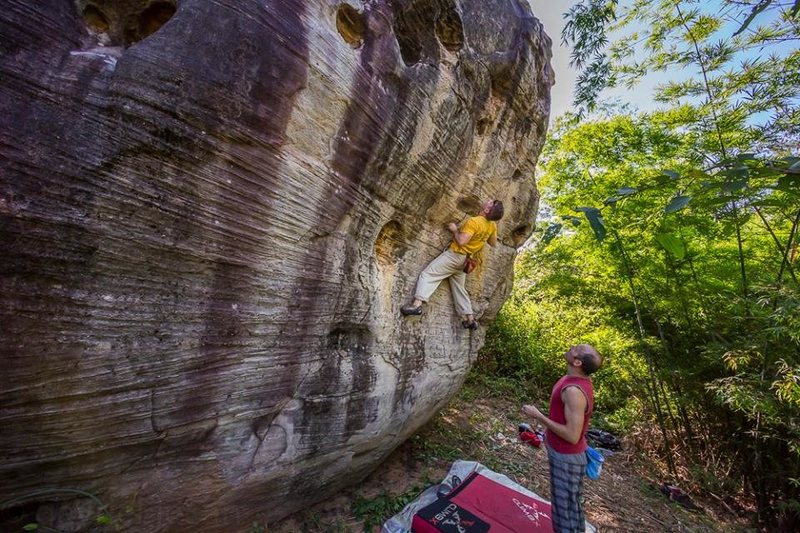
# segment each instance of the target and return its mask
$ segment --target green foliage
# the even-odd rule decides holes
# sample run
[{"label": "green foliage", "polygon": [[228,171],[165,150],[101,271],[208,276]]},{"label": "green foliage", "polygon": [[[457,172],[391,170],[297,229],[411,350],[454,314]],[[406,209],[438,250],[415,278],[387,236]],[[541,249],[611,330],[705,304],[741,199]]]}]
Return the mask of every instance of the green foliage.
[{"label": "green foliage", "polygon": [[[755,497],[766,522],[783,529],[799,519],[791,513],[800,492],[789,480],[800,477],[800,428],[796,420],[800,397],[800,289],[797,279],[800,189],[791,178],[798,160],[777,148],[761,154],[756,136],[738,136],[725,125],[721,131],[726,152],[710,156],[696,149],[719,141],[719,130],[686,129],[686,106],[681,104],[665,112],[597,117],[578,122],[568,116],[558,121],[545,148],[541,164],[543,199],[554,212],[539,241],[518,258],[514,291],[487,335],[486,351],[480,362],[484,370],[525,380],[535,387],[548,388],[563,371],[562,352],[573,342],[591,342],[605,355],[605,366],[596,376],[598,424],[618,432],[656,422],[664,439],[662,452],[673,469],[675,460],[702,466],[707,478],[739,478]],[[714,30],[711,21],[698,20],[706,32]],[[575,223],[576,211],[585,217]],[[710,487],[700,476],[697,483]]]},{"label": "green foliage", "polygon": [[249,533],[266,533],[266,527],[261,524],[258,522],[253,522],[250,527],[249,529]]},{"label": "green foliage", "polygon": [[[785,2],[723,0],[701,3],[694,0],[658,1],[631,0],[620,2],[581,0],[565,14],[567,22],[561,39],[573,45],[573,65],[584,71],[579,77],[575,95],[576,108],[592,110],[597,107],[602,89],[617,86],[633,87],[651,73],[670,73],[669,81],[661,84],[654,95],[654,101],[690,106],[692,113],[679,115],[687,131],[716,131],[705,140],[708,144],[698,146],[703,153],[726,152],[724,147],[746,144],[760,144],[764,150],[798,137],[797,95],[800,78],[800,60],[796,45],[800,35],[797,13]],[[617,37],[606,45],[608,33]]]},{"label": "green foliage", "polygon": [[582,70],[576,90],[576,100],[586,103],[589,112],[595,107],[596,87],[602,87],[609,83],[610,65],[603,53],[604,48],[608,43],[606,27],[616,18],[615,11],[617,0],[587,0],[576,3],[565,15],[566,22],[562,34],[562,42],[572,44],[573,49],[570,65]]},{"label": "green foliage", "polygon": [[416,486],[399,495],[393,496],[384,492],[373,498],[358,497],[353,501],[352,510],[356,518],[363,521],[365,530],[370,531],[375,527],[379,527],[389,518],[399,512],[412,501],[418,497],[420,493],[424,490],[425,486]]},{"label": "green foliage", "polygon": [[[518,286],[487,341],[501,371],[552,378],[559,362],[551,355],[579,338],[605,338],[606,367],[596,377],[602,423],[620,429],[656,422],[663,439],[662,454],[674,474],[676,454],[691,465],[701,486],[738,477],[757,503],[760,525],[788,531],[800,527],[800,488],[792,480],[800,478],[800,432],[797,416],[800,394],[799,280],[800,160],[792,151],[800,144],[800,26],[797,19],[800,4],[766,0],[701,2],[693,0],[609,2],[582,0],[566,14],[565,42],[574,43],[572,64],[582,70],[576,91],[577,116],[561,117],[548,141],[542,158],[544,201],[555,211],[537,245],[522,258],[517,268]],[[663,108],[650,114],[608,112],[588,116],[604,87],[632,86],[653,73],[667,74],[652,96]],[[565,224],[578,210],[589,224]]]}]

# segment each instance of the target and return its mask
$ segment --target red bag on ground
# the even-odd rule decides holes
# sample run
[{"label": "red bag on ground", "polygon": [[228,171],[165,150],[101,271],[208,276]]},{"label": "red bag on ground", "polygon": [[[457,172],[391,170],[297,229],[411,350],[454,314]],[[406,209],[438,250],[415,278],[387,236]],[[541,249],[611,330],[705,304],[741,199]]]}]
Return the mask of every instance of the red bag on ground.
[{"label": "red bag on ground", "polygon": [[542,442],[541,437],[535,433],[531,431],[522,431],[519,435],[521,441],[529,444],[532,446],[539,448]]},{"label": "red bag on ground", "polygon": [[448,494],[417,512],[413,517],[412,526],[412,533],[552,533],[550,504],[535,499],[474,472]]}]

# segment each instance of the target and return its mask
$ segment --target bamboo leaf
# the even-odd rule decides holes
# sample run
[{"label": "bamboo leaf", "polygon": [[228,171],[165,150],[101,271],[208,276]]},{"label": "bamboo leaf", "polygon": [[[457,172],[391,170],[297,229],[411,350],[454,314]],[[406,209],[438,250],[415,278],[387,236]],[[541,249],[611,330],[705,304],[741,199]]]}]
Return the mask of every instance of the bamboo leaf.
[{"label": "bamboo leaf", "polygon": [[685,256],[685,247],[679,238],[673,234],[668,234],[660,234],[655,237],[658,243],[669,253],[678,260],[682,260]]},{"label": "bamboo leaf", "polygon": [[606,228],[599,209],[592,207],[579,207],[574,210],[578,212],[583,212],[589,222],[592,229],[598,241],[602,241],[606,235]]},{"label": "bamboo leaf", "polygon": [[772,0],[761,0],[760,4],[755,5],[753,9],[747,18],[743,23],[741,27],[731,36],[734,37],[745,31],[750,24],[756,16],[768,7],[772,2]]},{"label": "bamboo leaf", "polygon": [[748,185],[748,179],[739,179],[741,180],[729,181],[724,183],[722,187],[722,191],[729,194],[742,189]]},{"label": "bamboo leaf", "polygon": [[724,170],[718,173],[718,175],[723,176],[734,178],[747,178],[749,175],[749,169],[745,166],[737,166],[737,167]]},{"label": "bamboo leaf", "polygon": [[673,213],[679,211],[683,209],[687,206],[691,199],[691,197],[683,195],[678,195],[672,199],[665,209],[666,214]]},{"label": "bamboo leaf", "polygon": [[767,198],[762,200],[751,202],[750,205],[762,207],[787,207],[787,202],[772,198]]},{"label": "bamboo leaf", "polygon": [[678,179],[679,177],[679,173],[673,170],[664,170],[663,169],[662,174],[671,178],[672,179]]},{"label": "bamboo leaf", "polygon": [[637,189],[630,187],[626,186],[619,189],[618,188],[617,194],[620,196],[626,196],[631,195],[637,192]]},{"label": "bamboo leaf", "polygon": [[546,245],[552,241],[560,232],[563,226],[563,225],[559,223],[555,223],[547,227],[543,235],[541,242]]},{"label": "bamboo leaf", "polygon": [[706,180],[711,179],[711,176],[707,173],[701,170],[697,169],[691,169],[687,174],[691,177],[697,179]]},{"label": "bamboo leaf", "polygon": [[800,175],[794,174],[786,174],[778,179],[777,187],[775,188],[782,190],[787,190],[791,189],[800,188]]},{"label": "bamboo leaf", "polygon": [[713,207],[726,204],[738,198],[731,196],[715,196],[710,198],[698,199],[695,205],[706,207]]}]

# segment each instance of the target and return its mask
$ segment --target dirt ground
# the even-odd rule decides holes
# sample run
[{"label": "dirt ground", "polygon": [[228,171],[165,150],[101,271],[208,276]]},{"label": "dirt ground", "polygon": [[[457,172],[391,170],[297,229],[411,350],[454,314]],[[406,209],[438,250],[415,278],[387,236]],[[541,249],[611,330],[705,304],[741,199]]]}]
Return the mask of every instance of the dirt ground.
[{"label": "dirt ground", "polygon": [[[280,533],[315,532],[379,532],[381,523],[401,509],[426,487],[442,481],[454,459],[479,461],[549,500],[549,478],[546,451],[532,447],[519,441],[517,427],[521,420],[517,401],[485,395],[485,391],[473,387],[465,390],[417,434],[399,447],[363,482],[354,488],[261,530]],[[596,482],[585,478],[584,507],[587,518],[601,532],[693,532],[748,531],[745,521],[714,501],[708,501],[697,495],[688,494],[700,510],[690,511],[665,497],[656,487],[661,483],[652,476],[653,469],[640,454],[626,448],[623,437],[623,450],[606,459],[601,476]]]}]

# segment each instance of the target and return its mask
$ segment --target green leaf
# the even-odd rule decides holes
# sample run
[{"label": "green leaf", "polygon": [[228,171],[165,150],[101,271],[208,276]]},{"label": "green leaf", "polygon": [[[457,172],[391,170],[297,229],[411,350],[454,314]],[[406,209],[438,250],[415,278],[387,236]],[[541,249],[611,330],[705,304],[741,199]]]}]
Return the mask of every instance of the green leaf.
[{"label": "green leaf", "polygon": [[778,179],[777,188],[783,190],[791,189],[796,188],[800,188],[800,175],[792,174],[786,174]]},{"label": "green leaf", "polygon": [[25,531],[34,531],[38,530],[39,526],[37,523],[30,523],[25,525],[22,529]]},{"label": "green leaf", "polygon": [[726,204],[737,199],[737,197],[733,196],[715,196],[709,198],[709,197],[698,199],[695,203],[695,205],[706,207],[712,207]]},{"label": "green leaf", "polygon": [[664,170],[663,169],[662,174],[667,176],[673,179],[678,179],[679,177],[679,173],[673,170]]},{"label": "green leaf", "polygon": [[613,196],[608,198],[604,201],[604,205],[611,205],[609,206],[615,207],[616,203],[620,200],[617,197],[613,197]]},{"label": "green leaf", "polygon": [[749,175],[749,169],[745,166],[739,166],[734,168],[724,170],[719,172],[717,175],[740,179],[747,178]]},{"label": "green leaf", "polygon": [[576,212],[583,212],[588,220],[593,231],[598,241],[602,241],[606,235],[606,229],[599,209],[592,207],[579,207],[574,209]]},{"label": "green leaf", "polygon": [[683,195],[678,195],[672,199],[665,209],[665,213],[667,214],[679,211],[683,209],[687,206],[691,199],[691,197]]},{"label": "green leaf", "polygon": [[679,238],[673,234],[660,234],[655,237],[658,243],[668,252],[678,260],[682,260],[685,256],[685,247]]},{"label": "green leaf", "polygon": [[767,198],[762,200],[751,202],[750,205],[762,207],[787,207],[787,202],[772,198]]},{"label": "green leaf", "polygon": [[729,194],[744,188],[748,185],[748,181],[745,177],[745,179],[739,179],[741,180],[731,181],[725,182],[722,187],[722,191]]},{"label": "green leaf", "polygon": [[765,177],[776,176],[781,175],[784,171],[778,169],[773,167],[756,167],[749,170],[750,177]]},{"label": "green leaf", "polygon": [[750,24],[756,16],[768,7],[772,2],[772,0],[762,0],[754,6],[752,11],[739,28],[731,37],[735,37],[745,31]]},{"label": "green leaf", "polygon": [[628,186],[618,189],[617,194],[620,196],[626,196],[631,195],[637,192],[637,188],[627,187]]},{"label": "green leaf", "polygon": [[756,160],[756,154],[752,153],[741,153],[736,156],[736,159],[739,161]]},{"label": "green leaf", "polygon": [[544,232],[541,242],[546,245],[554,239],[560,232],[563,226],[559,223],[549,225]]},{"label": "green leaf", "polygon": [[103,514],[97,516],[95,520],[97,524],[102,525],[109,525],[113,522],[110,516]]},{"label": "green leaf", "polygon": [[706,180],[711,178],[711,176],[707,173],[701,170],[697,169],[691,169],[687,174],[689,175],[687,176],[697,179]]},{"label": "green leaf", "polygon": [[562,220],[569,221],[572,225],[576,227],[580,225],[581,223],[581,219],[577,217],[569,215],[563,215],[561,216]]}]

